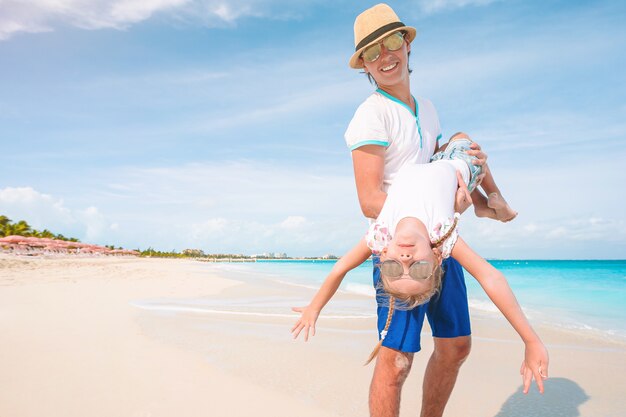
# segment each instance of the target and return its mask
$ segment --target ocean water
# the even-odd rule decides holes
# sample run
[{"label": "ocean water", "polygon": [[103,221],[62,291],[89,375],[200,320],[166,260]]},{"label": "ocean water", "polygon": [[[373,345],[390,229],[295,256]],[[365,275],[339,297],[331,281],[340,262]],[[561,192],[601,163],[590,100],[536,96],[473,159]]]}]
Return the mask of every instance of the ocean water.
[{"label": "ocean water", "polygon": [[[491,264],[504,273],[526,315],[534,325],[547,325],[626,345],[626,260],[602,261],[492,260]],[[332,268],[336,260],[276,260],[251,263],[207,263],[202,265],[208,273],[217,272],[220,276],[250,283],[268,282],[272,287],[267,287],[263,295],[227,298],[219,297],[167,300],[138,300],[132,304],[137,307],[167,314],[188,313],[206,314],[223,317],[231,316],[295,318],[290,307],[306,305]],[[376,306],[372,284],[372,262],[368,261],[348,273],[338,291],[356,296],[335,298],[325,308],[322,314],[325,319],[371,319],[375,316]],[[471,313],[475,317],[482,315],[492,316],[501,314],[488,298],[476,280],[470,274],[464,273]]]},{"label": "ocean water", "polygon": [[[626,260],[607,261],[559,260],[495,260],[489,262],[503,272],[526,314],[532,322],[585,332],[626,343]],[[285,260],[238,264],[208,264],[207,268],[218,268],[234,279],[244,279],[260,275],[278,284],[311,289],[318,288],[334,264],[335,260]],[[368,261],[347,275],[339,289],[344,292],[365,295],[364,300],[330,305],[324,313],[337,317],[369,317],[373,314],[372,263]],[[466,272],[465,277],[470,305],[473,314],[500,314],[474,278]],[[266,299],[243,301],[241,307],[256,307],[256,311],[277,312],[276,307],[283,308],[288,315],[288,307],[299,300],[289,299]],[[309,295],[311,291],[303,291],[303,300]],[[234,311],[238,306],[231,306]]]}]

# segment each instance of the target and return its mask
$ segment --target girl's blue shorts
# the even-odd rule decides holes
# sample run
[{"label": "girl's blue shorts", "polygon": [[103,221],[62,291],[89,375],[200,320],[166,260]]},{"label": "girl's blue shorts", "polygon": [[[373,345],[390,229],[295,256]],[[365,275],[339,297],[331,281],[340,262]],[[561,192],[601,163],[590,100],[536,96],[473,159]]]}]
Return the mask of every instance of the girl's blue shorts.
[{"label": "girl's blue shorts", "polygon": [[[457,261],[450,257],[443,261],[444,274],[441,291],[437,294],[427,303],[410,310],[395,310],[386,336],[383,342],[383,346],[405,352],[417,352],[421,350],[420,337],[424,318],[426,314],[434,337],[443,338],[451,338],[470,335],[471,333],[467,293],[462,267]],[[378,319],[378,334],[384,329],[388,313],[388,307],[378,305],[377,309]],[[374,266],[373,279],[377,294],[382,293],[382,287],[379,283],[380,277],[380,269],[376,266],[379,262],[378,257],[373,256]]]}]

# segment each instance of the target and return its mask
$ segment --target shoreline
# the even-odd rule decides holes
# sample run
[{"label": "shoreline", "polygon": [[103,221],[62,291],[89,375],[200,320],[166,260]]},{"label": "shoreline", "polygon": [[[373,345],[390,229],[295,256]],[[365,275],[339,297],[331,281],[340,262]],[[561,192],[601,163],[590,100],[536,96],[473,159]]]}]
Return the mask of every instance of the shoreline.
[{"label": "shoreline", "polygon": [[[525,279],[523,269],[517,269],[516,265],[509,264],[504,266],[498,265],[505,273],[510,284],[519,299],[525,313],[534,325],[545,327],[551,331],[558,331],[567,334],[579,335],[620,347],[626,347],[626,327],[619,319],[624,314],[612,315],[605,312],[606,316],[602,316],[602,310],[595,310],[592,316],[586,316],[584,311],[580,312],[573,301],[545,299],[545,294],[539,294],[543,299],[534,297],[539,291],[523,294],[524,288],[515,290],[515,285],[525,285]],[[291,266],[283,268],[275,264],[276,268],[271,267],[272,262],[244,266],[234,264],[230,267],[225,264],[215,265],[216,270],[225,276],[255,279],[249,274],[272,275],[270,281],[299,290],[295,294],[313,294],[308,291],[318,289],[324,276],[330,271],[330,267],[309,268],[307,263],[294,262]],[[473,317],[485,317],[498,320],[504,320],[500,313],[473,278],[466,273],[470,312]],[[337,293],[363,296],[373,300],[374,295],[371,283],[371,267],[364,265],[349,273]],[[544,284],[547,288],[556,288],[547,280]],[[367,311],[373,311],[366,304],[363,308]],[[327,262],[319,265],[330,265]]]},{"label": "shoreline", "polygon": [[[292,340],[289,331],[297,315],[266,316],[150,311],[132,305],[143,300],[176,300],[183,302],[209,300],[223,307],[236,308],[253,300],[269,301],[287,308],[292,302],[308,299],[313,289],[283,287],[266,277],[253,274],[238,280],[236,270],[229,273],[198,263],[181,260],[133,258],[92,258],[16,259],[0,255],[0,329],[8,343],[0,345],[1,386],[0,415],[23,417],[47,415],[82,416],[138,416],[147,417],[180,415],[279,416],[351,416],[367,414],[367,393],[373,367],[361,366],[375,343],[375,318],[349,319],[319,317],[317,335],[307,343]],[[473,417],[506,417],[518,415],[557,416],[617,416],[625,409],[621,389],[626,383],[626,350],[608,350],[607,343],[537,327],[551,354],[550,378],[546,383],[546,394],[540,398],[534,385],[528,397],[520,394],[519,364],[523,355],[523,346],[507,323],[487,317],[473,316],[473,350],[461,373],[445,415]],[[422,353],[416,354],[412,371],[405,385],[401,417],[416,415],[420,403],[421,379],[433,341],[425,330]],[[349,306],[366,298],[355,294],[337,294],[337,303]]]}]

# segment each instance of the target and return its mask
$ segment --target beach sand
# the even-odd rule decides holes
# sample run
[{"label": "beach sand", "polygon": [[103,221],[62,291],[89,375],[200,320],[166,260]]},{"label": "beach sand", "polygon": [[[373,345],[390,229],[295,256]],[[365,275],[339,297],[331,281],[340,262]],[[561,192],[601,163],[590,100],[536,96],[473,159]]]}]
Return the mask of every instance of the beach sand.
[{"label": "beach sand", "polygon": [[[368,389],[373,367],[362,365],[376,341],[375,318],[347,319],[320,318],[316,336],[307,343],[292,340],[289,330],[297,317],[287,310],[274,315],[224,309],[210,313],[151,310],[145,300],[213,299],[225,305],[255,298],[309,300],[314,290],[279,285],[266,280],[238,280],[212,265],[192,261],[109,257],[95,258],[46,258],[0,255],[0,417],[60,416],[139,416],[366,416]],[[473,317],[473,345],[471,355],[463,367],[445,415],[471,417],[556,416],[625,417],[626,349],[622,344],[551,328],[537,328],[551,354],[550,375],[544,396],[539,396],[534,385],[527,396],[521,395],[521,381],[518,373],[524,346],[503,319],[476,313]],[[419,415],[423,371],[432,347],[432,338],[423,334],[423,350],[417,356],[403,392],[401,416]],[[338,294],[337,298],[349,300],[358,295]]]}]

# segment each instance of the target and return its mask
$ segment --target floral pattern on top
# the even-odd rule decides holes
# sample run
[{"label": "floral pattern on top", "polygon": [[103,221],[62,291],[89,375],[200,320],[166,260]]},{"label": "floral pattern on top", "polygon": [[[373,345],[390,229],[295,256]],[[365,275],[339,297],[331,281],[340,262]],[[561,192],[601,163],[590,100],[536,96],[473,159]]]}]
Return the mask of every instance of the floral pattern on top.
[{"label": "floral pattern on top", "polygon": [[365,237],[367,245],[371,250],[373,254],[378,255],[387,247],[391,239],[391,236],[389,232],[389,228],[387,226],[384,222],[375,222],[371,224]]},{"label": "floral pattern on top", "polygon": [[458,230],[458,220],[460,217],[460,213],[455,213],[453,217],[447,219],[435,225],[432,231],[431,229],[430,235],[431,243],[435,243],[445,235],[450,229],[454,224],[455,220],[457,220],[457,225],[455,229],[449,237],[443,243],[440,247],[441,249],[443,259],[448,258],[451,254],[453,248],[457,240],[459,235]]},{"label": "floral pattern on top", "polygon": [[[434,244],[444,236],[454,224],[456,218],[457,224],[455,229],[452,233],[440,247],[443,259],[448,258],[451,254],[453,248],[459,236],[458,230],[458,219],[460,219],[460,213],[455,213],[453,217],[446,219],[442,222],[437,223],[429,233],[430,241]],[[365,237],[367,246],[369,247],[373,254],[378,255],[387,247],[392,239],[388,226],[383,222],[376,222],[371,224]]]}]

